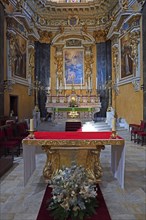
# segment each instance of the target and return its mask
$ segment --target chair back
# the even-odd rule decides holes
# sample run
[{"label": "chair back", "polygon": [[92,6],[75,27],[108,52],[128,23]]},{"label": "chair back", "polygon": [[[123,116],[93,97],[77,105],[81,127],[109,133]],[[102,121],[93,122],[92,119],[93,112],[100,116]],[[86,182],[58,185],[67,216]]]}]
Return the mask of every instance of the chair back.
[{"label": "chair back", "polygon": [[4,129],[0,129],[0,141],[4,141],[5,139],[5,134]]},{"label": "chair back", "polygon": [[12,138],[14,137],[14,134],[12,126],[7,126],[5,129],[6,136],[9,138],[7,139]]}]

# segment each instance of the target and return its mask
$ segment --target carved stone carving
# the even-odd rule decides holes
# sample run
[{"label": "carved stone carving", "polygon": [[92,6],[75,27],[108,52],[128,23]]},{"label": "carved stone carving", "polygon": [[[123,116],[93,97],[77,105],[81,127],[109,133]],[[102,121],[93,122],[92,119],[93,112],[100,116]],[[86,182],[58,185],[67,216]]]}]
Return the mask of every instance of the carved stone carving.
[{"label": "carved stone carving", "polygon": [[99,31],[94,31],[93,34],[94,40],[95,38],[96,43],[103,42],[107,41],[106,40],[106,38],[108,31],[106,30],[97,30]]},{"label": "carved stone carving", "polygon": [[16,7],[16,11],[22,12],[20,11],[22,11],[22,7],[24,0],[17,0]]},{"label": "carved stone carving", "polygon": [[88,77],[91,77],[92,73],[92,69],[93,59],[92,50],[91,46],[87,47],[85,49],[85,79],[88,79]]},{"label": "carved stone carving", "polygon": [[119,4],[120,4],[122,9],[125,10],[129,9],[128,8],[128,0],[119,0]]},{"label": "carved stone carving", "polygon": [[116,84],[119,80],[119,49],[118,45],[116,45],[112,47],[112,51],[113,65],[113,71],[115,78],[115,80]]},{"label": "carved stone carving", "polygon": [[[57,81],[57,89],[62,89],[61,88],[61,84],[63,81],[63,59],[62,46],[57,46],[56,49],[56,54],[54,58],[55,58],[56,69]],[[61,92],[60,90],[58,91]]]},{"label": "carved stone carving", "polygon": [[135,67],[137,67],[138,63],[138,46],[140,39],[140,31],[135,31],[131,33],[130,34],[130,42],[132,50],[131,54],[132,56]]},{"label": "carved stone carving", "polygon": [[134,90],[137,91],[141,90],[140,89],[140,79],[135,79],[132,81],[133,87],[134,85]]},{"label": "carved stone carving", "polygon": [[73,46],[74,47],[81,47],[81,42],[82,44],[81,40],[73,39],[69,40],[66,41],[66,46],[69,47]]},{"label": "carved stone carving", "polygon": [[38,40],[42,43],[51,43],[52,36],[52,32],[44,31],[39,30],[40,39]]}]

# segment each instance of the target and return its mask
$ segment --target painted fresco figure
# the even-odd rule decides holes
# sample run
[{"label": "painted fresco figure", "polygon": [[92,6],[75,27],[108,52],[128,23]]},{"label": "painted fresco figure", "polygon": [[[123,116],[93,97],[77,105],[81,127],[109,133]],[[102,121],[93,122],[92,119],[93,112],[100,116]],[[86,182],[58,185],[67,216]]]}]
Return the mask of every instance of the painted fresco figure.
[{"label": "painted fresco figure", "polygon": [[133,74],[133,60],[131,56],[131,48],[129,46],[125,46],[124,49],[122,59],[122,69],[121,71],[122,77],[125,77],[130,75]]}]

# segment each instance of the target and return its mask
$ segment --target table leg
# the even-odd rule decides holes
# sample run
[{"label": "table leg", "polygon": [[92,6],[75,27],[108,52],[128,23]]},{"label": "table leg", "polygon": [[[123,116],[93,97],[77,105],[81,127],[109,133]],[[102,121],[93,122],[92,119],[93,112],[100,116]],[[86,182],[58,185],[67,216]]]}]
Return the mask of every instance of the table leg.
[{"label": "table leg", "polygon": [[42,149],[45,151],[47,158],[43,171],[43,175],[45,179],[51,179],[58,171],[60,167],[60,154],[58,150],[51,150],[51,146],[44,146],[46,145],[42,146]]},{"label": "table leg", "polygon": [[98,147],[97,145],[96,150],[88,150],[86,162],[86,169],[89,175],[89,179],[90,178],[96,182],[100,182],[100,178],[101,178],[103,174],[101,165],[100,160],[100,155],[101,149],[103,149],[106,147],[103,145],[99,146]]}]

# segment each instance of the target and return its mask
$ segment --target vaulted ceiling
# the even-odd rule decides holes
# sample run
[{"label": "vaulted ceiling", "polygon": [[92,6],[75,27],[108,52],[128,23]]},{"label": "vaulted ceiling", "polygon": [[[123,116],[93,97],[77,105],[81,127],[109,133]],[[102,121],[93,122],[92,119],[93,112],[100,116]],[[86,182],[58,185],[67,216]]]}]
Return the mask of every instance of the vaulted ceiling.
[{"label": "vaulted ceiling", "polygon": [[66,0],[36,0],[30,1],[26,0],[28,5],[32,8],[35,13],[34,17],[41,26],[45,28],[47,26],[58,26],[63,25],[63,26],[67,25],[69,15],[70,16],[74,16],[74,15],[78,17],[81,25],[88,25],[88,27],[94,27],[94,29],[98,26],[104,26],[104,28],[110,26],[111,20],[118,12],[119,10],[119,1],[117,0],[93,0],[87,1],[89,0],[83,0],[79,3],[80,2],[71,2],[67,3]]}]

